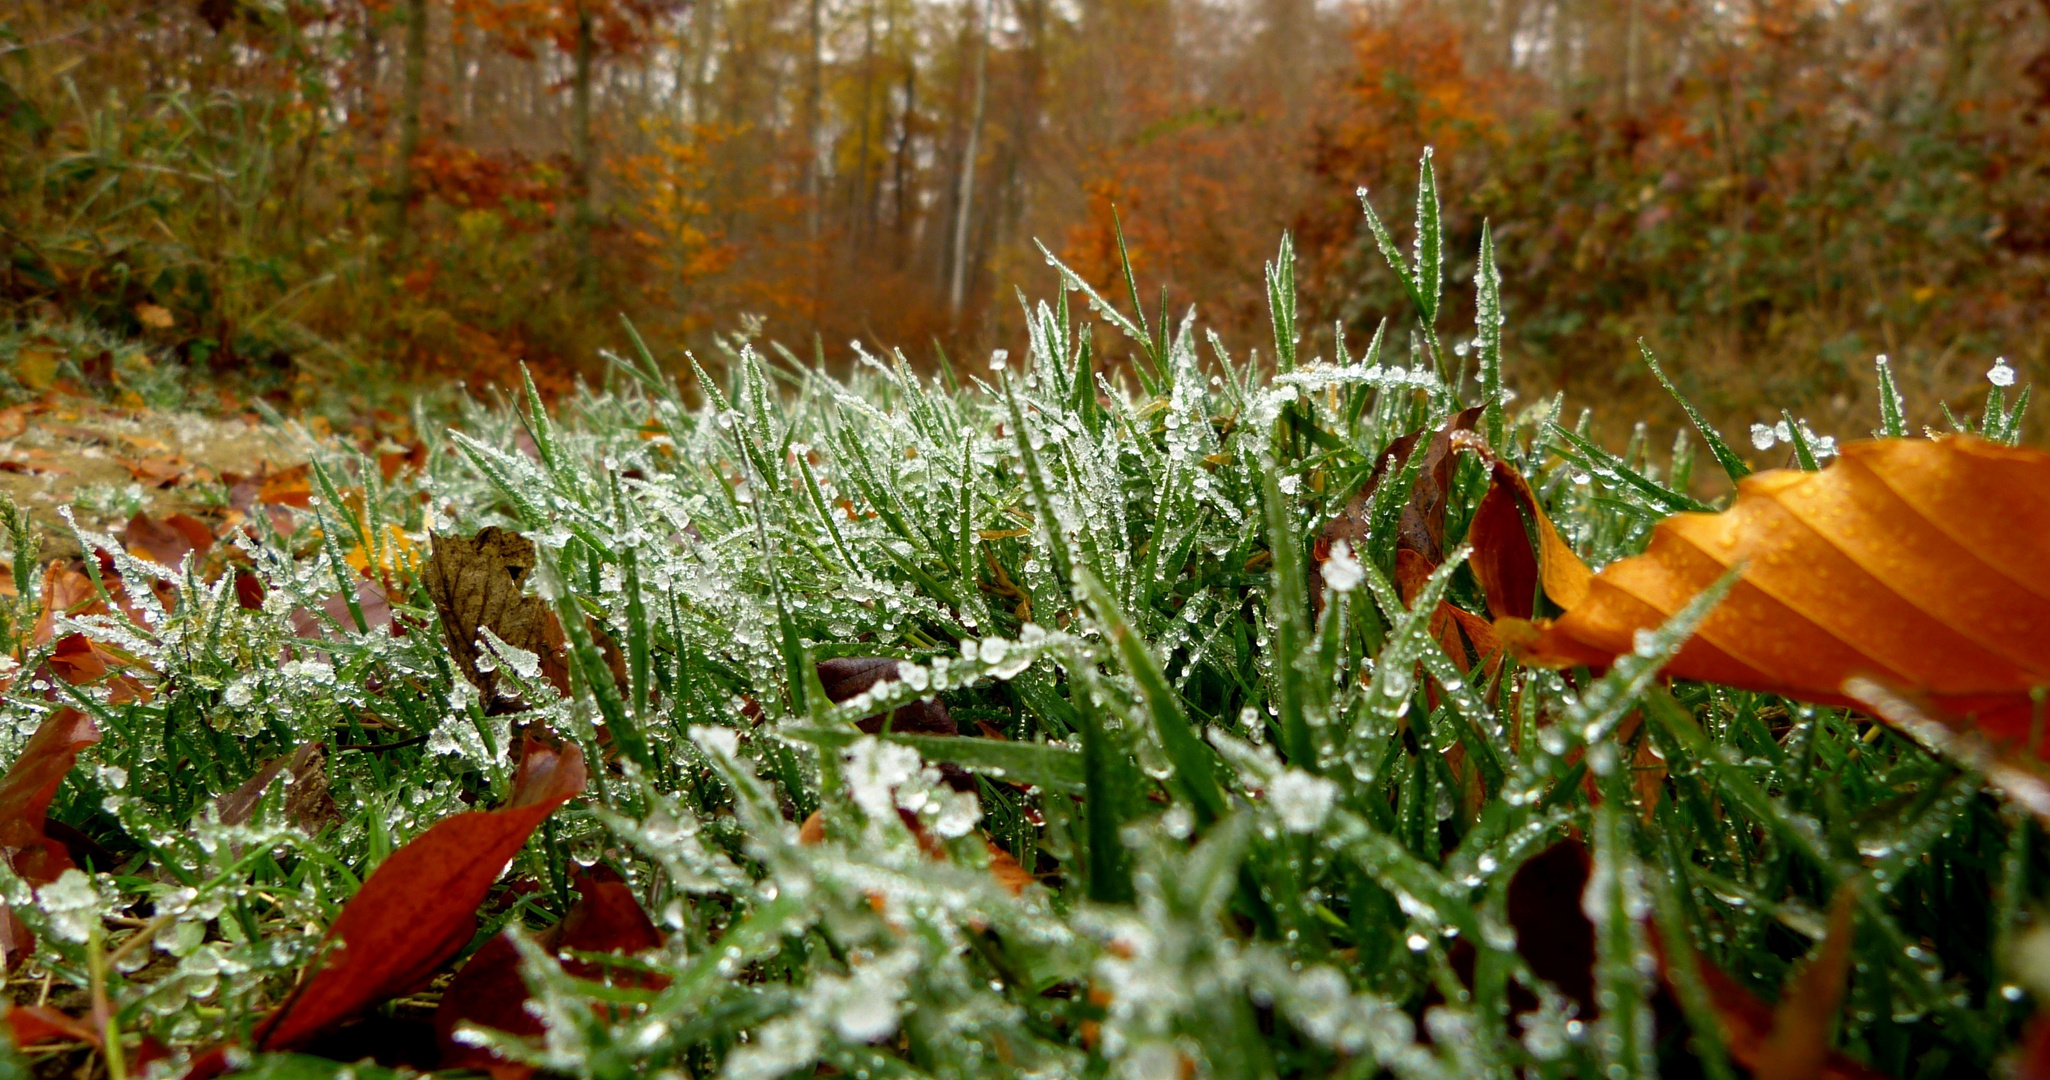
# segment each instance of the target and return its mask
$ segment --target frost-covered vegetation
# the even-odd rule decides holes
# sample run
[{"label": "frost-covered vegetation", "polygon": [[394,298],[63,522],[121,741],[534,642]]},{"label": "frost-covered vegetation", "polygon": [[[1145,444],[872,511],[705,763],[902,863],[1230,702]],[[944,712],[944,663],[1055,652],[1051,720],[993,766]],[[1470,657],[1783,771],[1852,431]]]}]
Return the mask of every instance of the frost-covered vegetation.
[{"label": "frost-covered vegetation", "polygon": [[[9,760],[51,708],[84,708],[102,729],[52,807],[104,855],[31,894],[11,873],[5,897],[39,941],[18,998],[86,1008],[88,987],[104,986],[117,1030],[188,1050],[241,1039],[281,999],[370,869],[439,819],[507,799],[521,730],[544,725],[584,748],[590,791],[555,815],[507,869],[475,939],[515,928],[546,1039],[468,1038],[555,1073],[594,1077],[1196,1077],[1736,1076],[1709,964],[1769,1002],[1826,936],[1831,897],[1853,883],[1853,959],[1832,1045],[1894,1076],[1980,1075],[2013,1045],[2036,988],[2007,963],[2043,889],[2042,837],[1971,774],[1858,715],[1654,675],[1716,598],[1708,594],[1600,676],[1448,654],[1431,625],[1440,602],[1486,611],[1458,541],[1488,478],[1477,454],[1456,455],[1445,502],[1445,560],[1405,598],[1397,580],[1397,526],[1419,479],[1421,453],[1380,477],[1358,548],[1317,542],[1394,441],[1478,404],[1477,440],[1526,475],[1570,542],[1595,565],[1641,548],[1655,520],[1695,503],[1693,442],[1602,450],[1558,400],[1519,400],[1506,390],[1491,254],[1484,247],[1472,340],[1439,342],[1442,261],[1428,172],[1413,258],[1380,232],[1416,309],[1349,356],[1298,356],[1289,247],[1267,268],[1274,340],[1249,351],[1061,274],[1059,300],[1030,306],[1030,342],[933,377],[881,355],[837,374],[735,338],[719,374],[637,353],[613,359],[605,384],[559,402],[471,407],[409,472],[340,451],[317,461],[308,508],[254,516],[225,573],[157,565],[83,530],[81,547],[106,552],[135,609],[54,621],[101,644],[149,694],[45,676],[28,562],[11,624],[26,649],[0,716]],[[543,675],[543,659],[487,634],[483,661],[507,696],[485,700],[454,661],[419,569],[430,539],[489,526],[520,530],[539,547],[529,586],[561,620],[572,675],[565,695]],[[627,880],[667,943],[580,979],[531,937],[568,909],[571,872],[603,863]],[[332,819],[289,813],[284,785],[235,825],[216,802],[270,758],[324,742]],[[863,734],[854,722],[932,697],[963,734]],[[816,666],[849,656],[896,659],[895,677],[836,702]],[[1535,856],[1570,838],[1592,856],[1583,875],[1519,876]],[[1780,437],[1808,460],[1827,446],[1790,416]],[[1010,859],[1034,879],[1015,894],[991,868]],[[437,987],[383,1009],[417,1018]],[[1988,405],[1989,434],[2015,430],[2004,404]]]}]

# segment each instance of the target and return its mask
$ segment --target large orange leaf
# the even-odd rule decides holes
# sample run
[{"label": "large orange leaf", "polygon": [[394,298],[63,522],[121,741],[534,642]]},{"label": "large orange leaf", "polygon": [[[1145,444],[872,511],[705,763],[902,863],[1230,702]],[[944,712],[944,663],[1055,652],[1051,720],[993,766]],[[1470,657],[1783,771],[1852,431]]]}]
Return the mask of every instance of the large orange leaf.
[{"label": "large orange leaf", "polygon": [[2050,687],[2050,455],[1964,436],[1933,440],[1884,440],[1848,444],[1838,462],[1814,474],[1779,469],[1740,481],[1736,504],[1721,514],[1684,513],[1660,522],[1645,553],[1605,567],[1561,617],[1512,637],[1532,663],[1606,665],[1731,568],[1743,566],[1736,586],[1669,666],[1668,673],[1839,706],[1869,707],[1871,694],[1851,692],[1860,684],[1878,686],[2001,745],[2027,740],[2038,688]]},{"label": "large orange leaf", "polygon": [[462,813],[443,820],[388,857],[344,907],[327,934],[331,947],[319,971],[257,1029],[253,1042],[260,1051],[297,1048],[381,1000],[416,989],[472,938],[476,911],[503,870],[549,813],[584,790],[586,775],[582,753],[573,743],[557,749],[529,735],[509,804],[497,810]]}]

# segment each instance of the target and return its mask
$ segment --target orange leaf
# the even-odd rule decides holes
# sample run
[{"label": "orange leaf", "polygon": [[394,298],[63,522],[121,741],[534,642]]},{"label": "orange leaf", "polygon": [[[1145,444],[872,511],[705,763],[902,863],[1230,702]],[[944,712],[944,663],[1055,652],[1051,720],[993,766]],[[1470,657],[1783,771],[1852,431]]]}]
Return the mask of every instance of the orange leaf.
[{"label": "orange leaf", "polygon": [[254,501],[264,504],[286,505],[304,508],[311,505],[310,465],[303,464],[263,477]]},{"label": "orange leaf", "polygon": [[506,865],[524,845],[532,831],[558,807],[585,789],[585,767],[581,751],[572,743],[557,750],[529,734],[509,805],[497,810],[460,813],[438,823],[384,860],[345,906],[327,933],[332,948],[311,978],[258,1028],[253,1040],[257,1050],[284,1050],[298,1047],[380,1001],[418,988],[469,940],[475,929],[475,912]]},{"label": "orange leaf", "polygon": [[1846,688],[1859,679],[1911,700],[2002,745],[2026,739],[2035,707],[2031,692],[2050,683],[2050,455],[1963,436],[1936,440],[1884,440],[1849,444],[1838,462],[1818,473],[1772,470],[1741,481],[1736,504],[1722,514],[1685,513],[1660,522],[1644,555],[1615,562],[1590,580],[1586,599],[1526,637],[1522,651],[1532,663],[1604,665],[1633,648],[1636,632],[1657,626],[1734,565],[1745,567],[1736,586],[1669,666],[1669,674],[1841,706],[1870,707]]}]

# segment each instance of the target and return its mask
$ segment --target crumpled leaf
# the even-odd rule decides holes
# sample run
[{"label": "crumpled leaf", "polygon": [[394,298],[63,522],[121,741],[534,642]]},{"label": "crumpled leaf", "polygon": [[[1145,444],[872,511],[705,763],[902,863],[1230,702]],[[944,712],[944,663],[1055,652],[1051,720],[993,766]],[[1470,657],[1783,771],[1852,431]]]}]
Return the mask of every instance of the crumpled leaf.
[{"label": "crumpled leaf", "polygon": [[[47,715],[0,782],[0,855],[23,881],[36,888],[50,883],[75,864],[65,846],[47,835],[47,810],[59,786],[74,767],[79,752],[99,741],[99,733],[89,716],[66,706]],[[0,906],[0,968],[11,969],[33,951],[34,938],[11,911]]]},{"label": "crumpled leaf", "polygon": [[1741,480],[1736,503],[1722,514],[1685,513],[1660,522],[1644,555],[1615,562],[1589,580],[1587,595],[1556,620],[1505,630],[1528,663],[1604,667],[1732,567],[1745,568],[1734,589],[1666,669],[1673,676],[1710,681],[1832,705],[1865,708],[1869,704],[1845,689],[1855,679],[1877,684],[1999,744],[2025,743],[2035,709],[2032,691],[2050,684],[2050,455],[1962,436],[1932,440],[1881,440],[1847,444],[1837,462],[1819,472],[1769,471]]},{"label": "crumpled leaf", "polygon": [[419,987],[473,936],[476,911],[505,867],[546,817],[584,789],[586,776],[582,752],[572,743],[556,749],[529,733],[509,804],[497,810],[465,812],[441,821],[387,858],[370,876],[329,928],[327,939],[333,947],[298,991],[258,1027],[252,1043],[258,1050],[285,1050],[299,1047],[378,1002]]},{"label": "crumpled leaf", "polygon": [[479,644],[482,629],[488,629],[505,643],[541,656],[544,676],[567,694],[567,669],[559,654],[565,639],[546,600],[523,593],[526,580],[537,564],[534,544],[521,534],[488,525],[471,538],[435,533],[421,579],[438,612],[450,652],[462,673],[478,690],[487,712],[497,715],[520,710],[522,703],[498,694],[499,672]]},{"label": "crumpled leaf", "polygon": [[[1854,892],[1847,886],[1833,900],[1828,934],[1812,958],[1788,978],[1776,1007],[1765,1003],[1741,983],[1702,957],[1695,957],[1696,970],[1720,1024],[1722,1041],[1730,1059],[1750,1070],[1755,1080],[1885,1080],[1886,1075],[1829,1048],[1830,1026],[1840,1009],[1849,967]],[[1672,985],[1672,964],[1666,952],[1671,946],[1654,931],[1651,936],[1664,978]]]},{"label": "crumpled leaf", "polygon": [[[487,1070],[500,1080],[516,1080],[533,1075],[532,1067],[506,1061],[486,1048],[465,1045],[456,1038],[458,1024],[467,1023],[522,1036],[539,1036],[544,1030],[541,1021],[523,1008],[531,996],[519,969],[519,953],[508,934],[498,934],[485,943],[457,973],[444,992],[434,1020],[442,1068]],[[573,883],[580,897],[561,921],[536,937],[551,955],[568,951],[629,956],[659,947],[664,940],[626,883],[610,873],[577,875]],[[563,962],[565,972],[586,979],[604,976],[607,967],[592,961],[572,958]],[[660,976],[640,975],[626,977],[629,984],[657,990],[668,982]]]},{"label": "crumpled leaf", "polygon": [[302,508],[310,507],[312,499],[311,472],[309,463],[303,463],[280,471],[258,477],[254,501],[261,504],[290,506]]}]

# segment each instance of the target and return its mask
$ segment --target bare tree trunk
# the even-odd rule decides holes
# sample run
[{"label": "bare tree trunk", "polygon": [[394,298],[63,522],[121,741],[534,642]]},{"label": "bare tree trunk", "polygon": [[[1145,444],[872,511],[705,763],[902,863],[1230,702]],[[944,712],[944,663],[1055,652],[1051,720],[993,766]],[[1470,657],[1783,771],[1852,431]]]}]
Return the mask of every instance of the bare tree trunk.
[{"label": "bare tree trunk", "polygon": [[591,83],[595,46],[593,15],[583,0],[576,4],[576,36],[572,93],[573,186],[570,224],[578,287],[591,296],[596,290],[595,259],[592,236],[594,227],[593,190],[595,155],[591,110],[592,88]]},{"label": "bare tree trunk", "polygon": [[957,323],[963,306],[968,280],[969,229],[971,221],[975,169],[987,100],[987,65],[994,0],[985,0],[977,46],[971,114],[959,171],[949,294],[949,312]]},{"label": "bare tree trunk", "polygon": [[418,151],[421,135],[428,29],[428,0],[406,0],[404,11],[406,48],[399,137],[391,184],[391,203],[387,237],[387,257],[395,262],[402,259],[411,247],[408,218],[415,187],[413,160]]},{"label": "bare tree trunk", "polygon": [[810,55],[804,119],[804,136],[806,140],[806,189],[808,201],[807,228],[809,238],[815,245],[821,235],[822,219],[823,150],[821,144],[823,77],[822,63],[823,41],[823,0],[809,0]]},{"label": "bare tree trunk", "polygon": [[893,198],[894,202],[893,226],[896,240],[896,260],[900,269],[906,260],[906,250],[909,206],[907,184],[916,99],[916,78],[917,72],[915,56],[907,55],[905,59],[905,73],[903,89],[903,103],[894,158]]},{"label": "bare tree trunk", "polygon": [[871,134],[875,80],[875,0],[867,0],[865,7],[865,26],[862,62],[863,76],[861,101],[859,146],[854,184],[850,192],[850,233],[859,240],[848,245],[849,256],[855,255],[870,240],[867,234],[872,222],[860,220],[860,216],[868,205],[871,174]]}]

